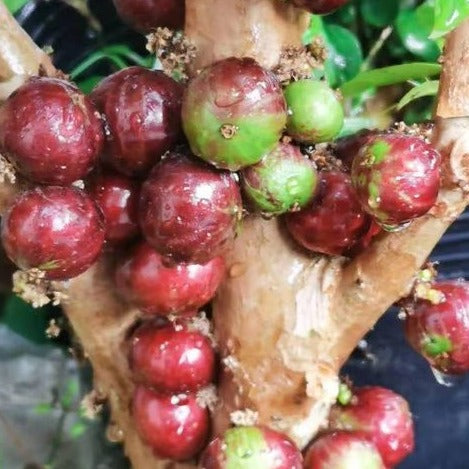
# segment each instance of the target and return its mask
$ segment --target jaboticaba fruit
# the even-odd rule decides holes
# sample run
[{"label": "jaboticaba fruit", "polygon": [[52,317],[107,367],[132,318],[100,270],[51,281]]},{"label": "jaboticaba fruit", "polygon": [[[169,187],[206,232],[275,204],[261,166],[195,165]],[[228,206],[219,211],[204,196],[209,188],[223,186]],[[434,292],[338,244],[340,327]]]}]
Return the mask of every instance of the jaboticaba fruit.
[{"label": "jaboticaba fruit", "polygon": [[241,168],[257,163],[263,156],[274,148],[278,141],[286,124],[286,107],[280,84],[272,73],[264,69],[255,61],[249,58],[227,58],[205,69],[189,83],[184,95],[182,115],[184,130],[192,150],[196,155],[218,167],[235,171]]},{"label": "jaboticaba fruit", "polygon": [[63,280],[74,277],[88,269],[96,260],[102,249],[105,233],[102,213],[91,198],[80,189],[53,186],[49,187],[36,188],[20,195],[2,218],[1,235],[4,248],[9,258],[21,269],[37,268],[44,271],[48,279]]},{"label": "jaboticaba fruit", "polygon": [[104,214],[106,226],[106,240],[111,243],[121,243],[129,240],[133,238],[139,233],[138,216],[139,185],[138,182],[118,174],[109,173],[105,173],[97,176],[91,181],[88,190]]},{"label": "jaboticaba fruit", "polygon": [[311,144],[331,141],[338,135],[343,126],[344,120],[344,112],[343,107],[336,94],[328,85],[323,82],[311,79],[303,79],[289,84],[284,91],[288,109],[287,132],[291,137],[300,142]]},{"label": "jaboticaba fruit", "polygon": [[428,300],[420,300],[409,308],[405,324],[405,331],[407,339],[416,351],[424,356],[434,369],[446,374],[461,374],[469,371],[469,283],[462,281],[446,281],[432,284],[431,289],[428,293]]},{"label": "jaboticaba fruit", "polygon": [[350,403],[344,406],[338,405],[331,411],[330,420],[330,427],[339,430],[357,431],[368,437],[375,445],[387,467],[394,467],[401,463],[414,450],[414,430],[412,416],[407,401],[401,396],[388,389],[374,386],[353,389],[353,397]]},{"label": "jaboticaba fruit", "polygon": [[116,10],[123,20],[135,29],[143,33],[149,33],[153,29],[160,27],[167,27],[173,29],[181,29],[184,27],[185,5],[185,0],[113,0]]},{"label": "jaboticaba fruit", "polygon": [[352,174],[352,181],[364,209],[369,213],[385,228],[392,230],[410,221],[427,213],[434,205],[437,199],[440,185],[440,155],[433,147],[422,139],[417,137],[397,134],[377,134],[368,139],[353,161]]},{"label": "jaboticaba fruit", "polygon": [[203,263],[217,256],[233,238],[242,213],[241,197],[239,187],[233,175],[226,171],[220,171],[194,158],[187,157],[179,153],[171,153],[157,164],[142,187],[140,203],[140,222],[146,240],[161,254],[177,261]]},{"label": "jaboticaba fruit", "polygon": [[141,437],[152,449],[158,457],[180,461],[191,459],[197,455],[205,446],[209,430],[209,417],[208,410],[199,405],[195,396],[191,394],[163,395],[155,392],[149,388],[139,385],[135,390],[133,399],[132,414],[138,431]]},{"label": "jaboticaba fruit", "polygon": [[363,435],[356,433],[340,431],[324,435],[314,442],[307,452],[305,458],[304,469],[387,469],[376,447]]},{"label": "jaboticaba fruit", "polygon": [[333,12],[344,5],[350,1],[348,0],[292,0],[292,3],[301,8],[303,8],[315,14],[328,14]]},{"label": "jaboticaba fruit", "polygon": [[162,256],[147,243],[143,241],[138,244],[127,258],[123,258],[116,271],[116,282],[119,292],[131,303],[147,314],[156,315],[180,314],[200,308],[211,300],[224,276],[225,266],[223,258],[219,256],[212,259],[204,264],[180,264],[166,265]]},{"label": "jaboticaba fruit", "polygon": [[183,392],[194,392],[207,385],[213,380],[215,368],[215,354],[209,339],[199,332],[190,330],[184,323],[159,326],[150,322],[140,327],[133,335],[130,359],[131,366],[137,381],[150,386],[159,392],[172,394]]},{"label": "jaboticaba fruit", "polygon": [[106,125],[106,142],[104,150],[104,157],[106,162],[118,171],[129,176],[140,176],[145,175],[166,151],[170,149],[182,136],[181,120],[180,115],[181,111],[182,87],[175,81],[160,71],[154,71],[139,67],[130,67],[105,78],[92,92],[91,97],[105,117]]},{"label": "jaboticaba fruit", "polygon": [[352,248],[366,235],[370,225],[370,219],[362,209],[353,188],[348,174],[338,171],[325,171],[319,173],[319,186],[317,194],[311,203],[301,211],[290,213],[285,216],[288,231],[298,243],[310,251],[332,255],[346,254]]},{"label": "jaboticaba fruit", "polygon": [[103,146],[104,135],[102,121],[92,102],[72,84],[64,80],[52,78],[32,78],[12,94],[0,109],[0,152],[14,164],[20,173],[35,182],[54,185],[67,185],[86,176],[92,169]]},{"label": "jaboticaba fruit", "polygon": [[246,196],[254,208],[264,213],[273,214],[280,214],[305,207],[314,196],[317,183],[317,172],[315,166],[308,158],[303,155],[298,147],[287,143],[280,143],[273,151],[268,154],[257,164],[244,169],[241,173],[242,185]]},{"label": "jaboticaba fruit", "polygon": [[239,427],[227,430],[224,435],[212,441],[202,455],[199,467],[203,469],[227,469],[231,468],[244,469],[299,469],[303,467],[301,454],[294,444],[284,435],[264,427]]},{"label": "jaboticaba fruit", "polygon": [[361,149],[368,141],[372,137],[377,133],[377,131],[369,130],[362,130],[362,131],[350,136],[338,139],[333,146],[334,155],[342,161],[347,170],[351,170],[355,156],[358,154]]}]

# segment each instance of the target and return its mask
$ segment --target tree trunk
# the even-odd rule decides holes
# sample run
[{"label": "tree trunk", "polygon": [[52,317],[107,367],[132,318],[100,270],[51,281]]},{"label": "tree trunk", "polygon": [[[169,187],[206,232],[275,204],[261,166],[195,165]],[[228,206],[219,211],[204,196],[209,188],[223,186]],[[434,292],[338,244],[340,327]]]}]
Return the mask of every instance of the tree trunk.
[{"label": "tree trunk", "polygon": [[[307,254],[293,245],[278,221],[250,217],[245,221],[241,234],[228,255],[229,275],[219,292],[214,305],[216,334],[225,365],[220,388],[220,404],[214,416],[215,428],[218,432],[227,426],[232,410],[249,409],[258,412],[260,422],[287,432],[301,447],[307,443],[327,417],[328,410],[336,395],[338,371],[356,344],[388,307],[407,292],[416,273],[448,226],[466,206],[468,127],[469,102],[466,94],[469,70],[460,64],[466,63],[469,47],[469,22],[465,22],[449,39],[441,85],[435,143],[444,153],[444,182],[439,201],[432,213],[417,221],[405,232],[384,235],[369,249],[352,261]],[[136,469],[191,468],[196,464],[180,464],[158,460],[138,437],[129,411],[133,385],[126,357],[126,341],[139,313],[121,303],[113,286],[112,260],[106,254],[97,265],[70,283],[70,300],[64,308],[94,369],[96,391],[110,400],[115,435],[122,439],[126,452]],[[233,55],[255,57],[265,66],[274,66],[284,45],[298,45],[307,21],[306,15],[278,0],[186,0],[187,12],[186,32],[199,48],[194,70],[221,58]],[[0,1],[0,90],[4,97],[28,75],[37,73],[40,63],[51,71],[50,63],[13,21]],[[18,188],[3,185],[0,191],[0,206],[4,208]]]}]

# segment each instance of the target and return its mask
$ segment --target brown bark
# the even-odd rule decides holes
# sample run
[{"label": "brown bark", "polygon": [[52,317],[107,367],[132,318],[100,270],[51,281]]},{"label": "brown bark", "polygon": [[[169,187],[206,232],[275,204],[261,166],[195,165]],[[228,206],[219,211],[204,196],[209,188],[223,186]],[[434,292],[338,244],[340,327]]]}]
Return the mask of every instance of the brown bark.
[{"label": "brown bark", "polygon": [[[365,253],[349,263],[344,260],[309,255],[295,247],[285,235],[279,222],[248,218],[228,258],[230,275],[220,290],[215,305],[215,323],[222,353],[227,360],[220,391],[221,401],[215,420],[217,430],[224,427],[232,410],[249,408],[258,412],[261,422],[286,431],[303,447],[324,420],[335,396],[338,370],[357,342],[389,305],[407,291],[415,273],[447,227],[467,204],[461,187],[466,184],[466,118],[469,108],[465,94],[469,71],[457,66],[467,53],[469,22],[453,33],[448,45],[438,110],[439,118],[435,141],[445,154],[445,185],[434,213],[418,221],[406,232],[383,236]],[[114,423],[121,430],[126,452],[136,469],[195,467],[157,460],[137,436],[129,411],[133,387],[123,345],[139,313],[123,305],[115,293],[112,280],[112,261],[105,256],[102,261],[70,284],[70,300],[65,310],[94,368],[96,389],[109,398]],[[297,45],[304,25],[304,15],[279,1],[265,0],[187,0],[187,32],[200,49],[196,68],[228,55],[249,55],[257,57],[264,65],[274,65],[283,45]],[[47,60],[18,27],[0,2],[0,83],[18,84],[30,73],[36,73],[40,63]]]},{"label": "brown bark", "polygon": [[[238,409],[251,409],[259,413],[259,422],[286,432],[302,447],[312,438],[326,418],[329,406],[334,402],[337,390],[337,376],[341,367],[361,338],[393,303],[408,293],[415,275],[447,228],[467,205],[467,198],[461,187],[467,183],[467,119],[462,117],[469,113],[469,101],[466,96],[469,72],[460,67],[469,52],[469,21],[450,36],[445,57],[445,71],[442,77],[434,144],[443,151],[445,177],[438,204],[432,212],[401,233],[383,235],[365,252],[349,263],[303,253],[291,245],[282,232],[281,223],[254,218],[246,221],[242,231],[227,259],[234,273],[221,287],[214,304],[215,327],[223,356],[227,358],[220,389],[220,404],[215,417],[216,427],[219,432],[228,425],[230,413]],[[223,30],[226,26],[220,18],[217,27]],[[230,51],[238,52],[236,46],[231,43]],[[236,21],[231,16],[224,21]]]}]

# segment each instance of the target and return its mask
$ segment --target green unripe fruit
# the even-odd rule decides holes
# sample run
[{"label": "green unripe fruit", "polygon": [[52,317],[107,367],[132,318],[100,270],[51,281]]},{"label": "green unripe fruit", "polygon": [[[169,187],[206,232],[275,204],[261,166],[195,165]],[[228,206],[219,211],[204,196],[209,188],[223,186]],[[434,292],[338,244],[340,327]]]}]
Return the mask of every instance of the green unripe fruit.
[{"label": "green unripe fruit", "polygon": [[308,144],[313,144],[332,141],[339,134],[343,126],[344,120],[344,112],[343,107],[337,96],[333,90],[323,82],[310,79],[305,79],[290,83],[285,89],[284,93],[287,103],[288,110],[287,129],[288,134],[297,141]]},{"label": "green unripe fruit", "polygon": [[287,118],[285,101],[280,84],[274,75],[252,59],[229,58],[216,63],[205,69],[189,83],[183,99],[182,118],[184,131],[194,154],[217,167],[234,171],[259,162],[263,156],[275,147],[285,127]]},{"label": "green unripe fruit", "polygon": [[264,427],[238,427],[227,430],[223,436],[217,438],[210,443],[202,455],[198,468],[203,469],[302,469],[303,465],[301,453],[286,436]]},{"label": "green unripe fruit", "polygon": [[317,185],[317,172],[313,163],[303,155],[298,147],[290,144],[281,143],[258,163],[242,171],[241,176],[244,193],[255,209],[269,214],[278,215],[296,209],[305,207],[311,200],[315,193]]}]

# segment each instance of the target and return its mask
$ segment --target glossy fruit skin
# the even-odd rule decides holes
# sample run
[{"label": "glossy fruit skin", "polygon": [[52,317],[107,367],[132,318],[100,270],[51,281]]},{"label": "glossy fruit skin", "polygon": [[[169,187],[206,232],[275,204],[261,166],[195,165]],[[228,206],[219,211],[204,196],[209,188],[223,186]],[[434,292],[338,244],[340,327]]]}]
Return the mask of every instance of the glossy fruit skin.
[{"label": "glossy fruit skin", "polygon": [[323,436],[316,440],[306,452],[304,469],[387,469],[376,447],[364,436],[357,433],[338,431]]},{"label": "glossy fruit skin", "polygon": [[174,394],[184,392],[194,392],[207,385],[213,380],[215,369],[215,354],[208,338],[199,332],[189,330],[183,325],[169,325],[162,327],[149,323],[142,326],[133,334],[130,359],[131,367],[138,382],[151,386],[154,390],[166,394]]},{"label": "glossy fruit skin", "polygon": [[406,223],[427,213],[434,205],[437,199],[440,185],[440,155],[433,147],[418,137],[396,134],[377,134],[370,138],[354,159],[352,170],[352,181],[363,208],[369,213],[382,225],[392,228]]},{"label": "glossy fruit skin", "polygon": [[39,268],[45,271],[46,278],[54,280],[65,280],[76,276],[88,269],[95,261],[101,252],[104,241],[104,220],[101,212],[92,199],[80,189],[52,186],[48,187],[39,187],[22,193],[2,218],[1,231],[2,242],[8,257],[21,269]]},{"label": "glossy fruit skin", "polygon": [[67,185],[86,176],[93,168],[102,149],[104,138],[103,123],[93,103],[74,85],[64,80],[44,77],[36,77],[29,80],[12,94],[0,109],[0,149],[21,174],[36,183],[55,185]]},{"label": "glossy fruit skin", "polygon": [[433,283],[432,289],[437,290],[444,295],[444,301],[438,304],[433,304],[425,300],[419,300],[412,308],[405,321],[405,334],[408,341],[416,351],[424,356],[433,368],[443,373],[456,375],[465,373],[469,371],[469,283],[464,281],[446,281]]},{"label": "glossy fruit skin", "polygon": [[349,177],[346,173],[338,171],[319,172],[320,179],[318,192],[310,205],[301,211],[287,214],[285,218],[288,231],[299,244],[310,251],[331,255],[338,255],[345,254],[359,242],[369,228],[370,219],[362,209],[359,203]]},{"label": "glossy fruit skin", "polygon": [[169,396],[159,394],[146,387],[138,385],[134,393],[132,411],[137,430],[144,442],[150,446],[157,457],[181,461],[193,458],[203,449],[207,439],[210,425],[208,411],[197,404],[195,396],[188,394],[181,394]]},{"label": "glossy fruit skin", "polygon": [[288,109],[287,134],[297,141],[308,144],[313,144],[332,141],[339,133],[343,126],[344,120],[344,112],[343,107],[334,91],[327,85],[323,82],[311,79],[304,79],[290,83],[285,89],[284,93]]},{"label": "glossy fruit skin", "polygon": [[386,467],[393,467],[401,463],[414,449],[414,427],[411,413],[407,401],[401,396],[388,389],[374,386],[357,388],[353,390],[354,397],[349,405],[343,406],[336,406],[332,411],[330,417],[330,428],[337,430],[358,431],[367,437],[376,447],[380,453]]},{"label": "glossy fruit skin", "polygon": [[336,10],[344,5],[350,1],[348,0],[292,0],[293,4],[299,7],[307,10],[315,14],[319,14],[323,15],[332,13]]},{"label": "glossy fruit skin", "polygon": [[222,438],[218,437],[210,443],[202,455],[199,467],[203,469],[227,469],[233,467],[240,469],[302,469],[302,457],[300,451],[296,447],[286,436],[265,427],[238,427],[227,430]]},{"label": "glossy fruit skin", "polygon": [[[286,123],[286,106],[280,84],[273,73],[263,68],[251,58],[228,58],[212,65],[205,69],[189,83],[184,95],[182,111],[183,128],[194,154],[217,167],[234,171],[259,162],[265,154],[272,150],[278,142]],[[228,134],[231,128],[232,135]]]},{"label": "glossy fruit skin", "polygon": [[93,90],[91,97],[100,111],[105,115],[106,125],[105,162],[126,176],[145,176],[163,154],[182,138],[181,115],[182,86],[161,71],[154,71],[135,66],[121,70],[106,78]]},{"label": "glossy fruit skin", "polygon": [[131,240],[139,234],[138,216],[139,184],[135,181],[116,173],[111,173],[107,172],[97,175],[91,182],[88,191],[102,211],[105,219],[106,231],[106,240],[112,244],[118,244]]},{"label": "glossy fruit skin", "polygon": [[308,158],[303,155],[298,147],[287,143],[280,143],[273,151],[268,154],[257,164],[244,169],[241,174],[242,187],[247,198],[255,209],[264,213],[277,215],[304,207],[311,201],[314,196],[317,184],[317,172],[315,166]]},{"label": "glossy fruit skin", "polygon": [[184,0],[112,0],[120,17],[134,29],[145,34],[158,27],[167,27],[171,29],[183,29],[184,25],[185,8],[185,4]]},{"label": "glossy fruit skin", "polygon": [[227,172],[217,170],[203,163],[179,153],[171,153],[155,167],[142,187],[140,202],[140,223],[146,240],[161,254],[177,262],[189,262],[204,263],[220,254],[233,238],[242,212],[242,205],[239,187],[232,175]]},{"label": "glossy fruit skin", "polygon": [[166,264],[163,257],[147,243],[143,241],[134,248],[130,256],[122,260],[116,269],[116,283],[119,291],[127,300],[149,315],[164,315],[182,313],[200,308],[212,299],[225,274],[225,264],[223,258],[218,256],[203,264]]},{"label": "glossy fruit skin", "polygon": [[364,130],[354,135],[342,138],[336,141],[334,145],[334,153],[343,163],[346,169],[350,171],[352,167],[355,156],[360,152],[361,148],[367,144],[370,138],[377,134],[377,131],[369,130]]}]

